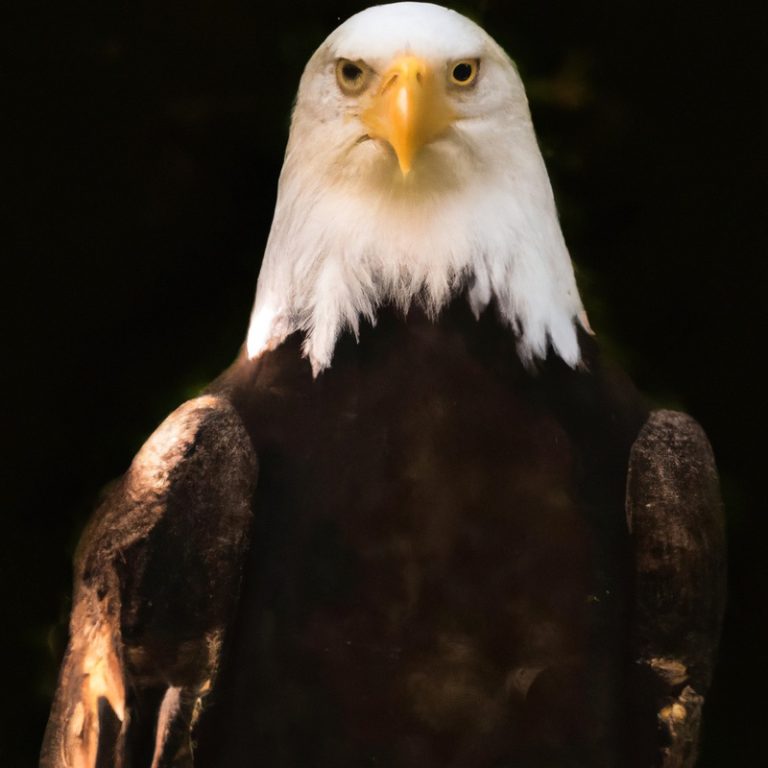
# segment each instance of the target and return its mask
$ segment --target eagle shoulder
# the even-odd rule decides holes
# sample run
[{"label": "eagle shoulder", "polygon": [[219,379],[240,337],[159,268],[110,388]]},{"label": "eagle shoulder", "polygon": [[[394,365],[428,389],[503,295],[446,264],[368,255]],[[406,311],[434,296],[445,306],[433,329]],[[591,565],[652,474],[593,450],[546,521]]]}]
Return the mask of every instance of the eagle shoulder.
[{"label": "eagle shoulder", "polygon": [[686,768],[695,764],[699,728],[704,700],[711,678],[725,602],[725,531],[718,475],[711,446],[701,426],[687,414],[669,410],[652,411],[631,449],[627,481],[626,510],[634,558],[634,594],[632,624],[631,676],[633,683],[630,696],[633,760],[630,765],[661,765],[665,768]]},{"label": "eagle shoulder", "polygon": [[41,754],[41,768],[75,765],[91,768],[120,762],[125,753],[144,754],[153,765],[188,764],[190,748],[190,731],[199,699],[210,689],[219,664],[224,631],[235,607],[251,518],[251,500],[257,477],[257,461],[249,437],[232,405],[223,397],[207,395],[185,402],[158,427],[137,454],[125,475],[112,487],[85,530],[76,554],[74,595],[69,642]]}]

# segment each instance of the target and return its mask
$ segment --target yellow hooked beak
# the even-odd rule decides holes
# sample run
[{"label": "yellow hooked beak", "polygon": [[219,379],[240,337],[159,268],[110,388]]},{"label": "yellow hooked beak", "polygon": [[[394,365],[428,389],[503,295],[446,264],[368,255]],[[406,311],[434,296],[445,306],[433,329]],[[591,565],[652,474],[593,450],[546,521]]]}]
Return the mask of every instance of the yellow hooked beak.
[{"label": "yellow hooked beak", "polygon": [[454,117],[448,104],[443,83],[438,81],[433,72],[424,61],[414,56],[407,55],[396,59],[382,77],[381,85],[372,98],[371,104],[363,111],[361,118],[372,138],[387,141],[395,152],[403,176],[408,176],[417,152],[426,144],[436,138],[448,128]]}]

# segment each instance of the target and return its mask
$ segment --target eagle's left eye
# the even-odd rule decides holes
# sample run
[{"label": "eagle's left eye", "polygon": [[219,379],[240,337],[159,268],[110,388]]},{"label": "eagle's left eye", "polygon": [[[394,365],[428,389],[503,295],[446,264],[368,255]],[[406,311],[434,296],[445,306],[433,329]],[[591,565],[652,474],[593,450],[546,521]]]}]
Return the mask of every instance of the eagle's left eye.
[{"label": "eagle's left eye", "polygon": [[361,93],[368,85],[370,78],[370,68],[361,61],[353,61],[341,58],[336,62],[336,75],[338,83],[342,91],[347,95],[356,95]]},{"label": "eagle's left eye", "polygon": [[478,73],[479,67],[479,60],[475,59],[469,59],[456,62],[452,65],[450,72],[450,80],[453,85],[462,86],[466,87],[474,83]]}]

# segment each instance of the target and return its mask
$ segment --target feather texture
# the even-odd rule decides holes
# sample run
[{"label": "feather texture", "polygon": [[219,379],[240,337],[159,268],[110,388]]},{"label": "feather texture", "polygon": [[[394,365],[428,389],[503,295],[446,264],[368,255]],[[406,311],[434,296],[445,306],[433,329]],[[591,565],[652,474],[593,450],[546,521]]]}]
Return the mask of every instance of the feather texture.
[{"label": "feather texture", "polygon": [[[304,349],[316,374],[330,365],[338,335],[347,328],[356,334],[360,317],[374,321],[378,307],[391,302],[405,309],[416,300],[434,316],[459,292],[465,292],[476,317],[494,299],[504,321],[518,337],[518,352],[524,360],[545,357],[549,346],[572,367],[581,359],[574,326],[582,309],[570,259],[558,221],[552,190],[534,132],[524,88],[511,59],[479,26],[453,11],[429,4],[403,3],[372,8],[356,15],[332,33],[309,61],[300,83],[272,226],[260,275],[247,344],[249,358],[276,346],[295,330],[305,333]],[[441,72],[459,58],[479,59],[481,72],[474,87],[450,94],[455,117],[449,130],[421,149],[411,173],[403,177],[390,145],[369,138],[360,119],[362,100],[342,93],[335,80],[337,59],[364,60],[374,73],[382,72],[393,56],[413,52]]]}]

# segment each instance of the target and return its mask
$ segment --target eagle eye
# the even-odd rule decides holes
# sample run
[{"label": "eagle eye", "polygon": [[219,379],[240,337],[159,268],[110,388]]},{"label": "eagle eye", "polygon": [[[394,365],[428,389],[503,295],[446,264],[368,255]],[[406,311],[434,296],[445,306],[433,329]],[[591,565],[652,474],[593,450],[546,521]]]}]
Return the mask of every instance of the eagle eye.
[{"label": "eagle eye", "polygon": [[461,60],[453,64],[450,74],[450,80],[452,84],[464,87],[471,85],[476,79],[479,67],[479,60],[475,59]]},{"label": "eagle eye", "polygon": [[347,95],[356,95],[362,92],[368,85],[370,78],[370,68],[362,62],[355,62],[344,58],[337,60],[336,67],[336,75],[338,83],[342,91]]}]

